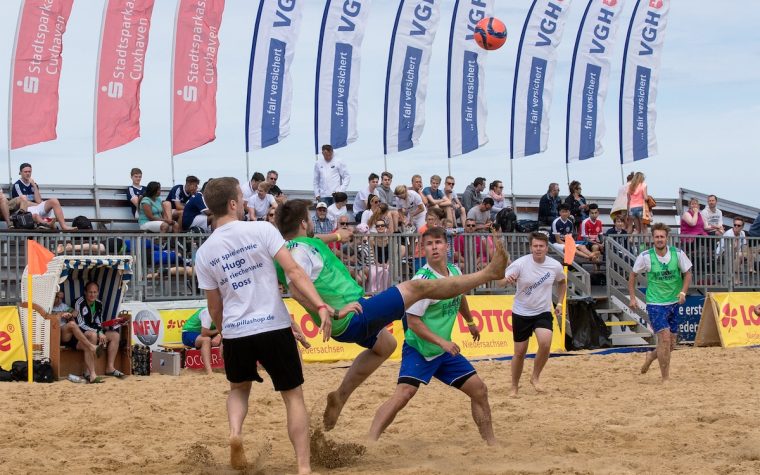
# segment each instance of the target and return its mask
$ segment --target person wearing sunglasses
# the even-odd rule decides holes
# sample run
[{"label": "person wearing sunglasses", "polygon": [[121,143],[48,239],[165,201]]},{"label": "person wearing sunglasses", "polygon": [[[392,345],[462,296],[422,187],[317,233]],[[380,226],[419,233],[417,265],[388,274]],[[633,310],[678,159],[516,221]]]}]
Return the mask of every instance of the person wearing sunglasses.
[{"label": "person wearing sunglasses", "polygon": [[737,285],[741,283],[740,275],[741,273],[742,264],[746,259],[748,273],[755,273],[754,253],[748,251],[746,235],[744,228],[744,221],[740,218],[735,218],[732,224],[732,228],[727,230],[723,233],[723,237],[718,243],[716,250],[716,255],[720,257],[729,245],[733,246],[734,261],[733,265],[734,271],[734,284]]}]

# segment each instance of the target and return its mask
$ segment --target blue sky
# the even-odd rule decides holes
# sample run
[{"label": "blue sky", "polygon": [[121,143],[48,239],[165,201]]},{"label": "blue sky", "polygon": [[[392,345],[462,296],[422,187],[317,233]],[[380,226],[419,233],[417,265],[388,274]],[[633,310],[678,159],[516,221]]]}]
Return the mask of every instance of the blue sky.
[{"label": "blue sky", "polygon": [[[755,183],[760,142],[760,34],[752,25],[760,24],[760,10],[745,2],[728,0],[715,2],[672,2],[657,102],[659,155],[625,167],[625,172],[635,169],[645,172],[652,195],[674,198],[681,186],[759,207]],[[103,0],[75,0],[64,43],[57,140],[12,151],[10,177],[6,154],[0,161],[0,182],[16,181],[19,162],[31,161],[37,182],[48,184],[92,184],[92,124],[94,77]],[[217,141],[174,158],[177,179],[192,173],[203,179],[224,174],[245,178],[244,126],[246,86],[251,37],[258,2],[251,0],[227,0],[220,35]],[[155,178],[167,187],[171,181],[169,142],[170,62],[175,0],[156,0],[142,92],[142,138],[96,157],[98,184],[128,184],[130,167],[137,166],[144,170],[144,183]],[[510,187],[509,134],[513,74],[519,36],[530,2],[526,0],[497,1],[495,15],[506,23],[510,35],[505,47],[489,54],[486,84],[489,144],[475,152],[451,160],[459,191],[476,176],[503,180]],[[314,69],[323,1],[308,0],[293,66],[294,101],[290,136],[277,145],[251,153],[251,171],[279,170],[281,187],[291,189],[312,188]],[[352,190],[364,185],[368,174],[383,170],[382,137],[382,103],[389,38],[398,1],[374,0],[363,47],[357,142],[336,152],[352,171]],[[394,183],[408,183],[411,175],[418,172],[426,181],[431,174],[447,174],[445,123],[446,58],[449,26],[454,0],[441,3],[442,22],[435,40],[427,98],[427,123],[418,148],[388,156],[388,169],[395,174]],[[564,123],[572,46],[586,1],[573,0],[558,55],[548,152],[513,161],[514,193],[541,194],[550,181],[565,183]],[[624,23],[619,29],[605,113],[607,129],[602,156],[569,166],[571,179],[580,179],[586,196],[613,195],[620,184],[617,129],[617,97],[625,29],[636,0],[626,0]],[[7,13],[0,16],[0,91],[7,91],[16,15],[21,0],[2,0]],[[0,92],[0,147],[7,151],[7,93]]]}]

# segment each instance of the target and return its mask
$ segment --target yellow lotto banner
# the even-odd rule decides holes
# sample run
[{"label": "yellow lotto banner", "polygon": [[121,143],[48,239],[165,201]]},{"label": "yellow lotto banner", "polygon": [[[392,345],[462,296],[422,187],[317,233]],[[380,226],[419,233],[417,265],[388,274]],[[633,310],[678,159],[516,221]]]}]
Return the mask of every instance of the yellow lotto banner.
[{"label": "yellow lotto banner", "polygon": [[756,345],[760,344],[760,316],[755,313],[760,306],[760,292],[735,292],[731,293],[709,293],[705,299],[703,310],[695,341],[695,346],[709,346],[738,347]]},{"label": "yellow lotto banner", "polygon": [[[460,346],[463,355],[467,357],[504,356],[514,354],[511,319],[514,296],[468,296],[467,300],[474,320],[480,332],[481,339],[474,343],[468,328],[460,313],[452,331],[452,340]],[[305,362],[321,362],[353,359],[364,349],[358,345],[341,343],[331,339],[324,343],[317,327],[302,306],[292,299],[285,299],[286,306],[308,340],[312,347],[303,351],[303,357]],[[403,330],[401,322],[396,320],[389,328],[399,344],[391,359],[400,359]],[[565,351],[556,318],[555,320],[551,351]],[[528,352],[535,352],[537,348],[535,337],[531,337]]]},{"label": "yellow lotto banner", "polygon": [[26,361],[26,356],[21,327],[18,312],[16,306],[8,306],[4,307],[0,307],[0,367],[9,371],[14,361]]},{"label": "yellow lotto banner", "polygon": [[189,317],[193,315],[198,309],[194,309],[159,310],[159,312],[163,327],[163,342],[173,343],[182,341],[182,328]]}]

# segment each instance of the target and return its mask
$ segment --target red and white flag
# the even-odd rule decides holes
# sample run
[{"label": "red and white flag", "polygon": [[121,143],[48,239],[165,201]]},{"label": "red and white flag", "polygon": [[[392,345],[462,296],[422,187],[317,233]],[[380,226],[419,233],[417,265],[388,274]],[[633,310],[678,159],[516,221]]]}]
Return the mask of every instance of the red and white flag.
[{"label": "red and white flag", "polygon": [[225,0],[180,0],[178,7],[174,54],[173,74],[172,153],[176,155],[199,147],[215,139],[216,117],[217,59],[219,48],[219,32]]},{"label": "red and white flag", "polygon": [[144,72],[154,0],[107,0],[101,40],[98,68],[96,103],[96,152],[102,152],[125,144],[140,136],[140,110],[139,106],[140,88]]},{"label": "red and white flag", "polygon": [[11,128],[11,149],[16,149],[24,146],[55,139],[58,109],[58,91],[62,62],[63,37],[72,7],[73,0],[25,0],[20,16],[13,61]]}]

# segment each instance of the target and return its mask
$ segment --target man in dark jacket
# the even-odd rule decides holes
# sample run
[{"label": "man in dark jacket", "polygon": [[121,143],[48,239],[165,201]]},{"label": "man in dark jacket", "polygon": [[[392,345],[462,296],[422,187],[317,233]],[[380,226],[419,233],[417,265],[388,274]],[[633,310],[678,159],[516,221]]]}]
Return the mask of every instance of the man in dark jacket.
[{"label": "man in dark jacket", "polygon": [[486,179],[482,177],[478,177],[473,182],[473,183],[467,186],[462,196],[462,203],[467,213],[472,208],[478,205],[482,202],[481,192],[485,189],[485,185]]},{"label": "man in dark jacket", "polygon": [[552,222],[559,216],[558,207],[561,202],[560,198],[558,197],[559,193],[559,185],[556,183],[551,183],[546,194],[541,197],[539,204],[538,220],[540,225],[551,226]]}]

